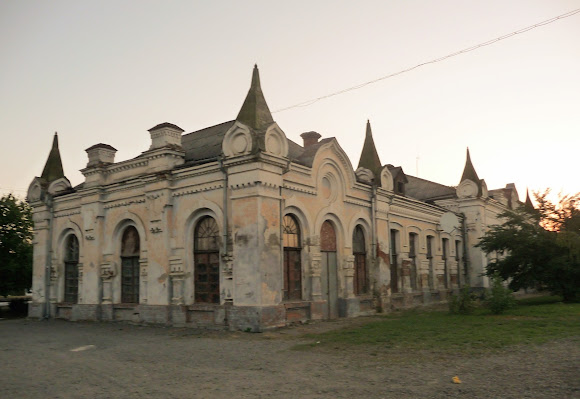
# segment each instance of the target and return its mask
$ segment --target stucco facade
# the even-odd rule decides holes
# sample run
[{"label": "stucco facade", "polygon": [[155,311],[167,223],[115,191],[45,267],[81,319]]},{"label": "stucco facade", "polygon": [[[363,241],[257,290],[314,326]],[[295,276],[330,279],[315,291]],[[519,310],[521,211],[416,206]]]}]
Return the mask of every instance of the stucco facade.
[{"label": "stucco facade", "polygon": [[88,162],[82,171],[86,181],[73,189],[62,170],[56,137],[43,174],[32,181],[27,197],[34,210],[34,252],[33,295],[30,317],[56,317],[74,320],[119,320],[187,326],[260,331],[298,321],[356,316],[443,300],[463,284],[484,288],[488,283],[482,275],[488,258],[475,245],[488,226],[498,223],[498,213],[519,203],[514,185],[488,192],[484,181],[478,178],[468,156],[464,174],[456,189],[406,175],[400,167],[381,165],[368,122],[362,156],[356,171],[337,141],[314,132],[303,133],[303,146],[290,141],[273,119],[261,91],[257,67],[247,97],[236,119],[189,134],[173,124],[163,123],[150,130],[151,148],[133,159],[115,163],[115,148],[104,143],[87,148]]}]

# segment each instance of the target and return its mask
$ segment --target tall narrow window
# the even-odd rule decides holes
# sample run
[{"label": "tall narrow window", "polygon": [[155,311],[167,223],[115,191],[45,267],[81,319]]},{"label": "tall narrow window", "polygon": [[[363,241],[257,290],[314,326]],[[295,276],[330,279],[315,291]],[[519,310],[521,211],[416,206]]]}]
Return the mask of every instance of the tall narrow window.
[{"label": "tall narrow window", "polygon": [[293,215],[286,215],[283,219],[283,234],[284,256],[284,291],[283,296],[285,300],[300,300],[302,297],[302,289],[301,250],[301,242],[299,225]]},{"label": "tall narrow window", "polygon": [[66,238],[64,259],[65,269],[64,294],[64,301],[67,303],[78,303],[78,281],[79,275],[78,271],[79,255],[79,242],[75,235],[71,234]]},{"label": "tall narrow window", "polygon": [[122,303],[139,303],[139,295],[140,273],[139,267],[140,239],[139,234],[134,226],[128,226],[125,230],[122,237],[121,256],[121,299]]},{"label": "tall narrow window", "polygon": [[355,273],[354,274],[354,287],[355,295],[360,295],[368,292],[368,277],[366,261],[366,248],[364,234],[362,227],[360,225],[355,228],[353,236],[353,249]]},{"label": "tall narrow window", "polygon": [[448,279],[449,279],[448,272],[448,241],[450,241],[446,238],[442,238],[442,257],[444,265],[443,276],[443,283],[445,288],[448,288],[449,284]]},{"label": "tall narrow window", "polygon": [[456,256],[457,266],[457,283],[460,284],[461,278],[461,242],[458,240],[456,240],[455,243]]},{"label": "tall narrow window", "polygon": [[219,272],[219,230],[216,222],[212,217],[206,216],[199,221],[194,232],[194,253],[195,271],[194,276],[195,302],[210,303],[220,303]]},{"label": "tall narrow window", "polygon": [[409,258],[411,259],[410,272],[410,279],[411,287],[414,291],[418,288],[417,279],[417,267],[416,256],[417,234],[415,233],[409,233]]},{"label": "tall narrow window", "polygon": [[398,231],[394,229],[390,231],[390,252],[391,258],[390,256],[391,263],[390,267],[391,271],[391,289],[392,293],[398,293],[398,274],[397,245],[396,247],[397,241],[397,237]]},{"label": "tall narrow window", "polygon": [[432,236],[427,236],[426,240],[427,248],[427,257],[429,264],[429,285],[430,289],[434,289],[435,287],[434,269],[433,256],[433,243],[434,237]]}]

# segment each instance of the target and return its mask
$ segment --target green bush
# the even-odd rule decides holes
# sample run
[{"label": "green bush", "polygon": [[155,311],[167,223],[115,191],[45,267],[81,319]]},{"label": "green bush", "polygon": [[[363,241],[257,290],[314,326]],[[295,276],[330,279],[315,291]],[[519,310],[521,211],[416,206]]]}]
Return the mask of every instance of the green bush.
[{"label": "green bush", "polygon": [[467,284],[459,291],[459,295],[452,295],[449,301],[449,310],[451,314],[470,314],[474,311],[477,306],[476,297],[471,291],[470,293],[470,288]]},{"label": "green bush", "polygon": [[491,277],[492,282],[492,286],[486,298],[486,306],[490,309],[493,314],[501,314],[511,307],[515,306],[515,299],[512,290],[507,287],[503,286],[503,281],[500,275],[496,271]]}]

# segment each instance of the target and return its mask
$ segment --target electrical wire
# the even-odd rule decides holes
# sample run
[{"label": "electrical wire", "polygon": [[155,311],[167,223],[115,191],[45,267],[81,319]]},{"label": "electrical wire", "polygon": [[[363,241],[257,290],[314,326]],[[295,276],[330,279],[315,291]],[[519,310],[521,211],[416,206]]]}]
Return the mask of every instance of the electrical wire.
[{"label": "electrical wire", "polygon": [[567,18],[579,13],[580,13],[580,8],[552,18],[501,36],[487,41],[435,59],[421,63],[409,68],[387,75],[335,92],[283,108],[273,111],[273,113],[281,112],[296,108],[309,106],[321,100],[363,88],[364,87],[402,74],[427,65],[443,61],[449,58],[464,54],[509,38],[529,31],[536,28],[553,23],[561,19]]}]

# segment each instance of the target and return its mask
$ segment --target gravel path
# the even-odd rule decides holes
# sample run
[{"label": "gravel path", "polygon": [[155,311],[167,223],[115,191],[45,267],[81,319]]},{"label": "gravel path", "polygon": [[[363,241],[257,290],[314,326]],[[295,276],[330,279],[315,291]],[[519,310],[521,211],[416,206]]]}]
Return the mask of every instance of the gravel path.
[{"label": "gravel path", "polygon": [[[405,354],[377,353],[376,349],[298,351],[291,348],[300,342],[301,333],[337,327],[347,323],[362,323],[358,320],[325,323],[261,334],[213,332],[185,329],[135,326],[124,324],[86,323],[72,323],[61,321],[0,320],[0,398],[232,398],[497,398],[580,398],[580,348],[577,340],[563,340],[539,346],[510,349],[501,353],[474,358],[462,356],[445,358],[404,359]],[[453,384],[451,378],[458,375],[462,384]]]}]

